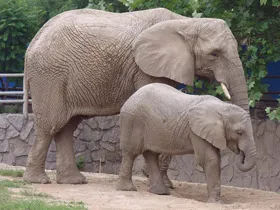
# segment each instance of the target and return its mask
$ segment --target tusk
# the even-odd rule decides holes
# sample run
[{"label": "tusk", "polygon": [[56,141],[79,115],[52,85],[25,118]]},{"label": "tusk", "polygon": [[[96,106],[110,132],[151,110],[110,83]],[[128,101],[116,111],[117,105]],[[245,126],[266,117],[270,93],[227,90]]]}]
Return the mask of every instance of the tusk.
[{"label": "tusk", "polygon": [[221,82],[221,86],[224,93],[226,97],[227,97],[230,101],[231,97],[228,90],[224,84],[222,83]]}]

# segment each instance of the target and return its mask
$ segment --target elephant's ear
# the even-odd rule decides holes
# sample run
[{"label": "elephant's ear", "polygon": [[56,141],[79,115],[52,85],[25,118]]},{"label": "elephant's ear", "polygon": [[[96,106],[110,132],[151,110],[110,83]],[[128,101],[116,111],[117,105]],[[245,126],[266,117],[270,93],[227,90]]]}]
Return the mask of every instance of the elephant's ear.
[{"label": "elephant's ear", "polygon": [[196,135],[204,139],[210,143],[217,148],[222,149],[226,149],[227,145],[227,141],[225,135],[225,129],[223,120],[222,116],[217,110],[219,106],[217,103],[215,108],[215,103],[209,106],[209,101],[205,101],[200,103],[194,107],[190,109],[189,113],[188,114],[188,118],[191,129]]},{"label": "elephant's ear", "polygon": [[134,42],[132,47],[135,61],[142,71],[147,74],[156,77],[164,77],[169,78],[178,82],[193,86],[194,78],[194,56],[190,48],[185,40],[185,36],[179,29],[187,24],[180,20],[170,20],[158,23],[144,31],[138,36]]}]

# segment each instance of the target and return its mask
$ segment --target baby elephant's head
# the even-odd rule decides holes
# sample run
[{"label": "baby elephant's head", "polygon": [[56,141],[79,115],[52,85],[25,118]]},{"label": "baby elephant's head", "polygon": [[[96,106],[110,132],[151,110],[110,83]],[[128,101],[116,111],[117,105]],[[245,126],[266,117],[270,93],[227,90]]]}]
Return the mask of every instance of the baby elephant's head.
[{"label": "baby elephant's head", "polygon": [[249,114],[243,109],[235,105],[223,102],[213,97],[210,97],[205,100],[199,103],[195,106],[190,109],[188,115],[189,123],[192,131],[198,136],[204,139],[210,143],[214,146],[220,149],[224,149],[227,147],[239,155],[240,159],[237,164],[237,167],[242,171],[248,171],[252,169],[256,163],[256,157],[257,157],[255,144],[253,135],[252,126]]}]

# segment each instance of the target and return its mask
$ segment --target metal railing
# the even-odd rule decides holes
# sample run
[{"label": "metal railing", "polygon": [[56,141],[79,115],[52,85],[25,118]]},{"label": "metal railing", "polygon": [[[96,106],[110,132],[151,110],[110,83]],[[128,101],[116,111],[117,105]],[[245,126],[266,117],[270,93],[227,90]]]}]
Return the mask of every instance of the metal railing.
[{"label": "metal railing", "polygon": [[[0,96],[18,96],[22,95],[22,99],[10,99],[0,100],[0,104],[14,104],[19,103],[23,104],[23,107],[27,106],[27,105],[24,99],[26,97],[28,97],[28,93],[25,93],[24,73],[2,73],[4,74],[0,74],[0,77],[22,77],[23,79],[23,91],[0,91]],[[28,100],[28,103],[31,103],[31,100]],[[25,114],[27,114],[26,113],[22,113]],[[24,108],[23,111],[24,112]]]}]

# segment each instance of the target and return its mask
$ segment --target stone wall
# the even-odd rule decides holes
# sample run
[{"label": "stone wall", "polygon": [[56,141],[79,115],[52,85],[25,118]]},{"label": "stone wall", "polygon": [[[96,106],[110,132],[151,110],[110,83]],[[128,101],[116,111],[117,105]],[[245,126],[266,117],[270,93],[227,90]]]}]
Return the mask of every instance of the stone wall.
[{"label": "stone wall", "polygon": [[[221,164],[222,170],[222,184],[234,186],[255,188],[265,190],[280,192],[280,124],[267,120],[252,120],[258,155],[257,167],[246,173],[238,171],[235,163],[237,156],[228,150],[222,151],[222,160]],[[83,157],[84,166],[83,170],[87,171],[98,172],[101,168],[101,172],[108,173],[118,173],[121,157],[121,152],[119,148],[119,116],[109,116],[107,117],[97,117],[82,121],[78,127],[74,134],[74,148],[77,160],[81,157]],[[31,114],[27,122],[21,114],[2,114],[0,117],[0,162],[12,165],[25,165],[28,153],[34,140],[33,116]],[[195,167],[193,155],[183,155],[179,156],[174,156],[168,172],[172,179],[191,182],[205,182],[204,175],[199,168]],[[48,152],[46,164],[46,169],[55,169],[55,145],[53,141]],[[143,162],[143,157],[139,156],[136,160],[134,166],[134,174],[141,174],[141,166]]]}]

